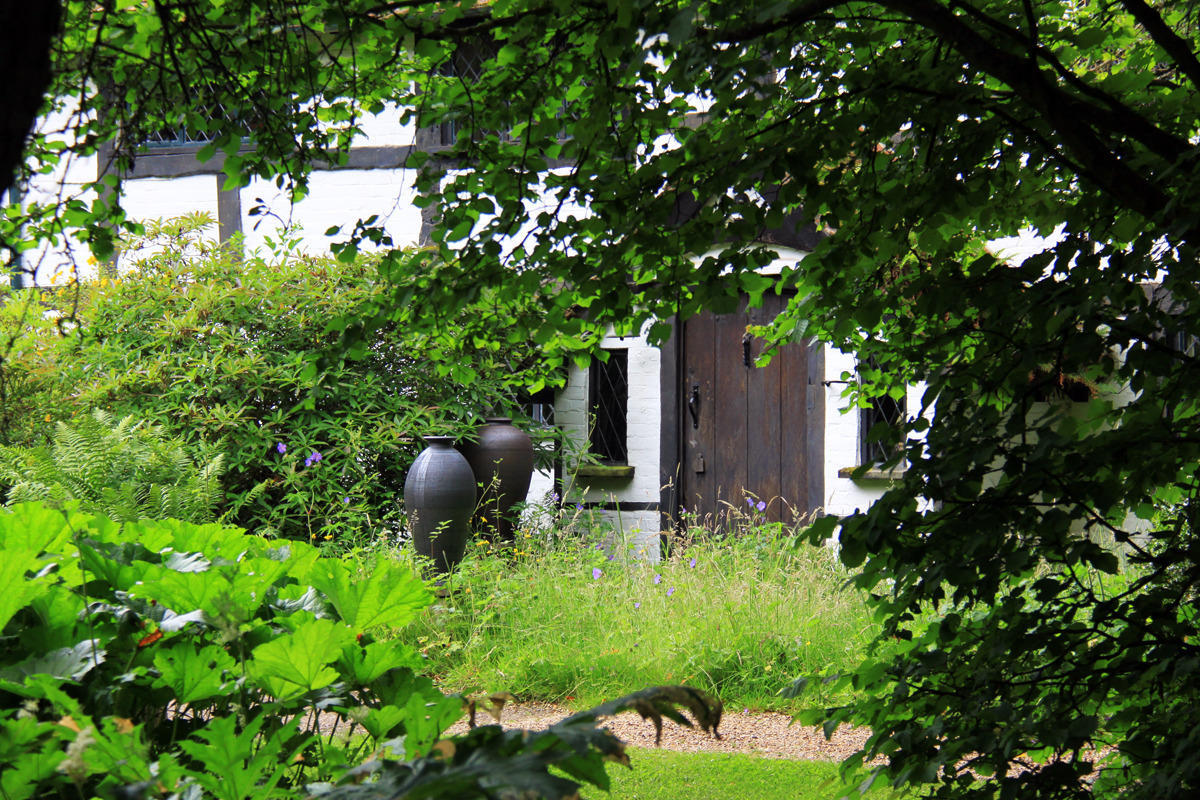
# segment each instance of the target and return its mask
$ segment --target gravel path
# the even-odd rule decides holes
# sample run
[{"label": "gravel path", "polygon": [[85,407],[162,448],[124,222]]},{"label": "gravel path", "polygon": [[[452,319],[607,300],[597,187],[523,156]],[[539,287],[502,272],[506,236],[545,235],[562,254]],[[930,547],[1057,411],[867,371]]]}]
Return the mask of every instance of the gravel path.
[{"label": "gravel path", "polygon": [[[726,710],[718,729],[721,736],[719,740],[696,730],[680,726],[669,720],[663,720],[661,748],[686,752],[736,752],[768,757],[803,760],[840,761],[859,749],[869,732],[844,727],[835,732],[831,740],[826,740],[820,729],[793,724],[792,716],[771,712],[743,712]],[[505,706],[501,719],[503,727],[539,730],[573,713],[565,707],[543,703],[518,703]],[[609,719],[605,726],[629,746],[650,748],[655,746],[653,724],[640,718],[636,713],[628,712]],[[452,734],[466,732],[466,720],[449,729]],[[481,711],[477,718],[477,724],[490,724],[492,719]]]}]

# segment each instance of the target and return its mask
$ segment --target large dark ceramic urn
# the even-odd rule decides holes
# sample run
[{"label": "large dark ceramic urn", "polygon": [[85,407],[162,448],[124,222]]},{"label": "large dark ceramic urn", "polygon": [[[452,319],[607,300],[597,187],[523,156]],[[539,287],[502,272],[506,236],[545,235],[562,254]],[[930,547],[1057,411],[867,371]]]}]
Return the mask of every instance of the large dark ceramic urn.
[{"label": "large dark ceramic urn", "polygon": [[432,559],[435,569],[440,572],[449,571],[461,560],[471,534],[470,519],[476,505],[476,481],[470,465],[452,445],[454,438],[443,436],[424,437],[429,446],[417,456],[406,477],[404,492],[405,505],[417,553]]},{"label": "large dark ceramic urn", "polygon": [[528,434],[514,426],[509,417],[489,417],[479,430],[478,441],[461,444],[460,448],[470,465],[481,493],[481,499],[475,521],[476,530],[485,535],[508,541],[513,540],[516,522],[513,511],[514,505],[525,500],[533,473],[534,453],[532,441]]}]

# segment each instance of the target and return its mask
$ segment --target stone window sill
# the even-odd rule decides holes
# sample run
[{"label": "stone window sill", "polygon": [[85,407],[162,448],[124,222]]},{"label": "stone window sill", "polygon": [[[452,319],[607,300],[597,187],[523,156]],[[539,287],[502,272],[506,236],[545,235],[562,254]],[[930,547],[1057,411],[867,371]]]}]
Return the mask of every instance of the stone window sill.
[{"label": "stone window sill", "polygon": [[860,474],[856,475],[862,466],[856,467],[843,467],[838,470],[838,477],[862,481],[895,481],[901,479],[907,470],[903,467],[899,466],[888,469],[882,469],[875,467],[870,467]]},{"label": "stone window sill", "polygon": [[581,465],[576,472],[576,476],[581,477],[620,480],[632,479],[636,469],[631,465]]}]

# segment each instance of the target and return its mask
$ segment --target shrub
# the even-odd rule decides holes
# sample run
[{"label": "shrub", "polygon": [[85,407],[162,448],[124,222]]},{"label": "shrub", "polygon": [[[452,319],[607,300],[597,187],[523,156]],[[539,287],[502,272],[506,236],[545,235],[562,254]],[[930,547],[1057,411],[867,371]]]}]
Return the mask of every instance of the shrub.
[{"label": "shrub", "polygon": [[[0,649],[0,714],[4,797],[17,798],[73,792],[108,794],[118,786],[156,780],[172,792],[194,779],[215,797],[244,797],[248,788],[326,779],[361,752],[404,733],[407,755],[423,753],[461,712],[461,700],[444,697],[411,669],[421,662],[412,650],[395,642],[374,642],[376,632],[407,623],[430,598],[412,572],[381,560],[365,576],[301,543],[275,543],[220,526],[149,520],[119,524],[105,517],[21,503],[0,516],[0,568],[7,591],[0,598],[0,628],[7,645]],[[358,745],[317,737],[317,710],[367,733]],[[212,778],[200,778],[199,765],[212,772]]]},{"label": "shrub", "polygon": [[[595,725],[598,716],[633,708],[652,718],[678,717],[677,704],[690,708],[701,726],[715,729],[721,710],[710,698],[675,686],[649,690],[573,716],[540,735],[483,726],[456,740],[440,740],[441,734],[464,711],[462,698],[444,696],[413,670],[422,663],[412,648],[376,635],[409,622],[431,598],[412,571],[381,558],[361,572],[344,560],[323,558],[305,542],[278,543],[213,524],[145,520],[120,524],[103,517],[31,503],[0,512],[0,677],[0,795],[9,800],[56,797],[297,798],[324,791],[338,797],[514,797],[527,790],[550,798],[576,796],[580,779],[607,786],[602,757],[624,760],[621,743]],[[356,785],[373,772],[381,773],[378,783]],[[553,765],[575,779],[549,774]],[[356,767],[367,753],[380,758]]]},{"label": "shrub", "polygon": [[115,422],[110,414],[98,409],[73,424],[58,422],[52,446],[30,448],[0,447],[0,486],[8,482],[7,503],[44,500],[59,504],[68,499],[78,500],[81,509],[102,513],[119,522],[149,518],[172,518],[196,522],[212,521],[222,497],[219,480],[224,468],[224,455],[206,448],[197,465],[181,442],[167,437],[161,427],[137,423],[130,416]]},{"label": "shrub", "polygon": [[[130,268],[117,279],[58,287],[36,297],[47,312],[39,317],[24,304],[29,295],[14,295],[0,317],[0,327],[16,338],[0,373],[10,391],[0,395],[0,416],[20,417],[23,427],[12,432],[16,444],[37,445],[50,427],[34,428],[38,421],[82,415],[97,407],[161,424],[190,443],[218,444],[229,458],[225,482],[229,521],[258,532],[318,543],[343,543],[355,532],[398,528],[404,476],[426,433],[464,436],[489,409],[506,407],[541,368],[535,349],[519,337],[484,336],[467,326],[512,333],[511,314],[523,312],[479,298],[458,323],[450,319],[437,333],[410,334],[402,310],[381,313],[393,303],[369,258],[344,261],[298,255],[285,244],[267,256],[245,256],[202,237],[209,218],[197,215],[147,226],[146,239],[126,245]],[[355,358],[342,358],[340,344],[348,327],[356,332]]]}]

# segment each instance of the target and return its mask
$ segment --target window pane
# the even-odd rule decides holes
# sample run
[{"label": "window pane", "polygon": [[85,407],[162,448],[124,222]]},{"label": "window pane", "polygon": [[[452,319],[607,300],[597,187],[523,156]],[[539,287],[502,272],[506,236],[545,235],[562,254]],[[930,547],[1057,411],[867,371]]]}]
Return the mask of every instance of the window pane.
[{"label": "window pane", "polygon": [[624,349],[608,350],[608,361],[594,360],[589,373],[589,407],[591,428],[589,438],[591,452],[604,463],[627,464],[628,453],[626,440],[628,397],[628,351]]}]

